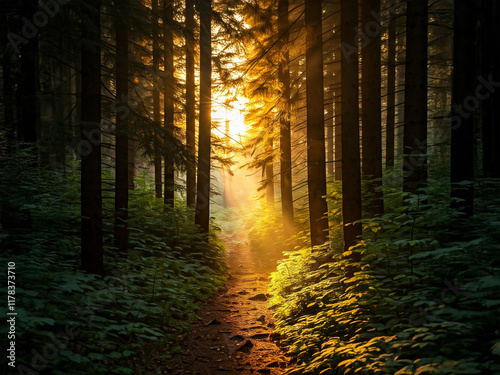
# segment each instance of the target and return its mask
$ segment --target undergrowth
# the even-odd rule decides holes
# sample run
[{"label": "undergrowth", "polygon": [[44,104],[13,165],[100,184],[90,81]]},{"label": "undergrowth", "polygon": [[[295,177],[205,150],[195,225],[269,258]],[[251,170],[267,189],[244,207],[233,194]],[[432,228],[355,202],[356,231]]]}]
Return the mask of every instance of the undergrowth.
[{"label": "undergrowth", "polygon": [[[387,202],[405,202],[388,208],[384,216],[363,221],[364,232],[359,244],[347,252],[343,251],[339,216],[341,201],[339,187],[330,194],[331,242],[316,248],[304,247],[288,252],[272,277],[270,292],[273,296],[270,303],[275,310],[276,326],[290,355],[295,358],[297,364],[290,374],[464,374],[500,374],[500,295],[500,256],[498,244],[500,237],[500,216],[499,181],[482,181],[476,185],[476,212],[471,220],[463,220],[449,205],[447,190],[436,181],[431,181],[431,186],[423,195],[406,197],[397,191],[385,191]],[[360,261],[354,261],[353,252],[359,253]]]},{"label": "undergrowth", "polygon": [[[112,199],[105,199],[104,210],[109,215],[104,219],[106,276],[102,278],[79,271],[79,181],[74,171],[66,176],[32,167],[36,162],[27,153],[3,158],[1,162],[0,175],[2,230],[0,234],[0,262],[4,270],[1,281],[2,295],[6,296],[7,274],[7,262],[15,262],[16,281],[16,373],[29,374],[143,374],[152,371],[173,352],[177,350],[176,344],[192,321],[200,301],[224,284],[223,243],[219,240],[217,230],[211,230],[209,250],[194,226],[192,213],[180,207],[165,211],[161,202],[154,198],[153,185],[143,177],[130,198],[130,249],[128,259],[116,257],[116,249],[112,247]],[[0,335],[7,338],[7,326],[2,324]],[[6,316],[6,302],[0,306],[0,315]],[[7,368],[7,357],[2,355],[1,367]]]}]

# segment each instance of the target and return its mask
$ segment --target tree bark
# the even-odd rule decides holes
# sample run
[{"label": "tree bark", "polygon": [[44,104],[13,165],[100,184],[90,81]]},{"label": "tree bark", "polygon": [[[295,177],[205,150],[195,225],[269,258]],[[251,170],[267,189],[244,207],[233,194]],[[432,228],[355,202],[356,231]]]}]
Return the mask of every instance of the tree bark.
[{"label": "tree bark", "polygon": [[128,187],[130,191],[135,189],[136,165],[136,161],[137,139],[134,130],[130,129],[130,125],[129,123],[128,157]]},{"label": "tree bark", "polygon": [[473,97],[475,91],[476,61],[474,52],[476,37],[476,6],[474,2],[463,0],[455,0],[454,13],[454,39],[453,62],[452,114],[451,149],[451,179],[452,187],[451,194],[453,207],[459,210],[467,217],[472,216],[474,195],[473,185],[474,173],[474,157],[475,153],[474,144],[474,113],[467,112],[462,106],[468,105],[468,98]]},{"label": "tree bark", "polygon": [[102,198],[101,175],[101,131],[100,127],[101,117],[101,90],[100,11],[100,1],[91,1],[88,7],[84,8],[83,14],[89,22],[82,22],[82,58],[81,135],[82,156],[81,165],[81,263],[83,269],[88,272],[103,275],[104,271],[103,263],[102,224]]},{"label": "tree bark", "polygon": [[427,162],[426,158],[427,150],[427,41],[428,19],[428,6],[427,1],[407,1],[407,31],[406,54],[405,83],[404,130],[403,143],[404,147],[403,182],[403,192],[417,194],[420,189],[427,186]]},{"label": "tree bark", "polygon": [[197,194],[195,218],[195,223],[199,226],[202,233],[209,233],[210,199],[211,141],[211,70],[211,54],[212,50],[211,43],[211,0],[201,0],[199,5],[200,7],[200,106],[199,129],[198,165],[197,182]]},{"label": "tree bark", "polygon": [[306,80],[307,120],[307,154],[309,214],[311,241],[311,246],[321,245],[327,241],[328,235],[328,220],[326,216],[327,211],[326,194],[325,138],[324,125],[324,90],[323,67],[322,36],[322,2],[315,0],[305,0],[306,51]]},{"label": "tree bark", "polygon": [[395,112],[396,80],[396,25],[395,14],[390,14],[390,17],[388,31],[388,46],[387,85],[387,97],[386,132],[386,167],[394,167],[395,145]]},{"label": "tree bark", "polygon": [[[173,2],[170,0],[164,0],[163,4],[164,10],[163,28],[165,41],[164,56],[165,71],[164,78],[164,124],[167,137],[173,139],[174,135],[174,55],[174,44],[172,28],[174,15],[173,14]],[[165,154],[164,205],[172,208],[174,204],[175,189],[175,171],[171,153]]]},{"label": "tree bark", "polygon": [[288,238],[294,234],[294,212],[293,201],[292,178],[292,162],[291,139],[290,116],[290,79],[289,56],[288,44],[289,40],[288,30],[289,24],[288,16],[289,0],[279,0],[278,5],[278,32],[283,41],[283,56],[279,63],[278,76],[280,84],[282,87],[282,100],[283,104],[280,119],[280,170],[281,176],[280,185],[284,236]]},{"label": "tree bark", "polygon": [[160,138],[158,134],[160,133],[160,91],[158,85],[159,85],[160,57],[159,37],[158,14],[158,0],[152,0],[152,16],[153,50],[153,85],[154,83],[153,92],[153,119],[155,131],[154,132],[154,165],[155,187],[155,194],[156,198],[162,198],[162,161],[160,149]]},{"label": "tree bark", "polygon": [[[271,158],[267,164],[266,163],[265,170],[265,177],[267,185],[266,186],[266,200],[269,205],[274,205],[275,196],[274,183],[274,170],[273,161]],[[267,143],[268,152],[272,154],[273,146],[273,142],[271,138]]]},{"label": "tree bark", "polygon": [[15,133],[16,125],[14,122],[14,102],[15,104],[14,96],[12,74],[11,54],[7,52],[7,47],[9,42],[7,37],[9,29],[6,13],[6,6],[4,2],[0,2],[0,47],[3,52],[2,57],[2,69],[3,93],[2,102],[4,109],[4,117],[6,134],[8,141],[6,146],[10,148],[15,139]]},{"label": "tree bark", "polygon": [[332,3],[330,6],[325,6],[323,21],[323,34],[327,37],[324,41],[325,57],[324,56],[325,70],[325,116],[326,148],[326,167],[328,176],[334,176],[334,110],[334,61],[335,39],[334,35],[335,21],[335,9]]},{"label": "tree bark", "polygon": [[116,99],[117,103],[116,122],[115,191],[115,223],[114,227],[115,235],[115,244],[121,257],[127,257],[128,241],[128,206],[129,192],[128,188],[129,180],[129,140],[128,117],[128,111],[124,111],[128,106],[128,29],[128,0],[120,0],[116,5],[116,17],[115,21],[116,33]]},{"label": "tree bark", "polygon": [[[492,91],[490,96],[483,101],[483,124],[482,131],[483,135],[482,139],[483,147],[483,175],[488,178],[500,178],[500,90],[497,88]],[[488,80],[491,74],[492,82],[500,82],[500,50],[496,47],[500,41],[500,26],[498,20],[500,16],[500,7],[497,1],[492,1],[482,0],[482,7],[481,31],[482,39],[482,54],[483,58],[481,75],[483,79]]]},{"label": "tree bark", "polygon": [[358,4],[349,0],[341,0],[341,58],[341,114],[340,112],[342,176],[344,249],[347,251],[350,247],[355,245],[357,237],[362,233],[361,223],[353,224],[361,218],[362,212],[361,189],[361,177],[359,135],[358,77],[358,53],[356,29],[358,25]]},{"label": "tree bark", "polygon": [[[341,61],[342,57],[341,46],[341,37],[336,36],[334,63],[334,69],[335,73],[333,82],[334,88],[333,97],[334,95],[334,136],[334,177],[335,181],[342,181],[342,144],[341,107],[342,103],[341,98]],[[341,13],[339,9],[333,17],[335,25],[337,25],[337,32],[339,32],[341,27],[340,20],[341,22]]]},{"label": "tree bark", "polygon": [[[18,121],[19,129],[18,135],[23,142],[34,143],[37,141],[38,125],[37,91],[38,91],[38,32],[26,41],[28,42],[19,44],[20,60],[20,77],[18,91],[18,106],[20,114]],[[22,16],[31,21],[38,9],[38,1],[34,0],[26,0],[22,6]]]},{"label": "tree bark", "polygon": [[362,4],[362,31],[370,38],[368,42],[364,41],[362,48],[362,148],[363,152],[362,169],[364,179],[369,181],[369,194],[367,206],[367,215],[370,217],[382,215],[384,208],[383,203],[382,180],[382,143],[381,110],[381,40],[379,31],[372,36],[371,30],[381,30],[380,20],[373,15],[380,15],[380,0],[365,0]]},{"label": "tree bark", "polygon": [[[196,155],[196,150],[195,99],[195,80],[194,31],[195,27],[194,12],[194,0],[186,0],[185,19],[186,33],[185,37],[186,41],[186,145],[193,155]],[[189,165],[187,169],[186,176],[187,204],[190,208],[195,206],[196,192],[196,166]]]}]

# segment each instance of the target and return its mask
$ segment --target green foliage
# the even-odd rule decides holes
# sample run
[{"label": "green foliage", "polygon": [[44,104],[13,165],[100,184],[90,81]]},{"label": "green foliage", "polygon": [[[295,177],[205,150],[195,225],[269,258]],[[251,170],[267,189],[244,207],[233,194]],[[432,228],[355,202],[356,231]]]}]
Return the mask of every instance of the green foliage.
[{"label": "green foliage", "polygon": [[[277,331],[282,334],[289,353],[297,359],[298,364],[292,374],[490,374],[500,373],[498,317],[500,313],[500,300],[497,293],[500,282],[500,257],[498,250],[500,208],[498,196],[487,193],[498,189],[499,181],[479,184],[476,191],[479,197],[487,197],[487,201],[478,198],[475,216],[464,221],[457,212],[450,210],[446,192],[437,182],[431,181],[431,187],[424,195],[404,197],[395,191],[385,193],[394,202],[404,199],[404,204],[381,217],[363,221],[364,234],[358,245],[343,253],[341,237],[333,234],[331,244],[316,248],[304,248],[289,253],[272,276],[270,292],[274,295],[270,302],[274,309],[277,320]],[[339,197],[331,197],[338,202],[330,202],[330,207],[338,207]],[[359,261],[354,261],[353,253],[359,254]],[[333,228],[334,233],[340,233],[341,228]]]},{"label": "green foliage", "polygon": [[[177,341],[193,319],[199,302],[220,287],[224,281],[223,255],[225,250],[215,231],[211,232],[209,249],[194,227],[192,213],[179,208],[165,212],[162,204],[152,197],[150,184],[145,177],[139,183],[140,187],[131,194],[129,227],[131,248],[128,259],[116,258],[116,249],[112,247],[112,222],[106,217],[104,224],[107,231],[105,250],[106,278],[88,274],[79,270],[79,233],[78,180],[70,174],[66,176],[37,169],[29,152],[1,159],[0,177],[2,194],[0,200],[2,222],[0,263],[6,267],[7,262],[16,262],[16,349],[17,363],[27,373],[74,374],[116,374],[143,373],[148,371],[153,360],[157,361],[159,347],[163,353]],[[7,285],[6,272],[2,272],[1,288],[5,291]],[[111,211],[112,200],[105,200],[105,210]],[[2,324],[1,335],[6,338],[8,327]],[[0,314],[6,317],[5,302],[0,308]],[[6,368],[4,355],[1,365]]]},{"label": "green foliage", "polygon": [[255,251],[260,252],[272,249],[276,249],[280,250],[283,246],[284,239],[283,234],[283,227],[280,214],[273,206],[259,201],[258,204],[245,215],[245,226],[248,231],[248,237],[251,248]]}]

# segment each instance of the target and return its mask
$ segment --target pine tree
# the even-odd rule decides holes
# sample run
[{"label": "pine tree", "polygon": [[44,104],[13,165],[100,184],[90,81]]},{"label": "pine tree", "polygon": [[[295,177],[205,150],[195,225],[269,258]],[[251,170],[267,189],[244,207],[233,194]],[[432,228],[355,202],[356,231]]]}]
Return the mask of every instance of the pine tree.
[{"label": "pine tree", "polygon": [[158,75],[160,71],[160,56],[159,33],[159,25],[158,0],[152,0],[152,17],[153,59],[153,68],[154,72],[153,83],[153,116],[154,128],[156,129],[156,133],[154,136],[154,166],[155,188],[155,194],[156,198],[162,198],[162,159],[160,149],[160,138],[159,134],[160,124],[160,93]]},{"label": "pine tree", "polygon": [[15,140],[15,129],[16,125],[14,121],[15,106],[14,91],[13,86],[11,53],[9,53],[8,45],[9,23],[8,25],[7,12],[8,8],[6,2],[0,2],[0,49],[3,50],[1,63],[2,69],[2,76],[3,90],[2,103],[4,111],[4,122],[3,126],[6,131],[6,135],[8,139],[8,147]]},{"label": "pine tree", "polygon": [[[483,176],[490,178],[500,178],[500,153],[499,149],[500,141],[500,91],[496,86],[490,94],[483,103],[482,130],[482,140],[483,150],[482,154]],[[500,52],[497,46],[500,40],[500,26],[498,21],[500,16],[500,5],[497,1],[481,0],[482,13],[481,24],[482,46],[481,50],[482,60],[482,71],[481,76],[485,81],[490,79],[494,82],[500,82]]]},{"label": "pine tree", "polygon": [[99,0],[94,0],[84,7],[82,13],[82,51],[81,55],[82,63],[81,126],[81,139],[85,144],[88,154],[82,156],[81,167],[81,264],[84,271],[104,275],[102,232],[102,199],[101,176],[101,131],[100,127],[101,117],[101,51],[100,28],[100,4]]},{"label": "pine tree", "polygon": [[199,4],[200,20],[200,99],[199,132],[198,164],[197,183],[197,198],[196,205],[195,222],[200,228],[203,233],[209,233],[210,205],[210,181],[211,159],[211,102],[212,98],[211,91],[211,66],[212,62],[211,55],[212,51],[211,34],[211,15],[212,7],[211,0],[201,0]]},{"label": "pine tree", "polygon": [[456,0],[454,11],[454,40],[453,85],[452,100],[454,104],[452,110],[451,167],[452,198],[456,198],[452,202],[453,206],[459,208],[468,217],[472,216],[474,193],[473,189],[474,169],[474,117],[473,113],[462,114],[464,102],[475,91],[475,55],[470,52],[475,50],[475,30],[476,24],[475,3],[464,0]]},{"label": "pine tree", "polygon": [[[186,51],[186,139],[186,144],[191,153],[195,155],[196,139],[196,127],[195,118],[196,114],[195,89],[195,52],[194,48],[195,44],[194,35],[195,26],[194,13],[194,0],[186,0],[185,9],[185,29]],[[196,167],[188,164],[186,175],[187,206],[194,207],[196,195]]]},{"label": "pine tree", "polygon": [[[382,142],[381,109],[381,53],[380,20],[375,15],[380,15],[380,0],[365,0],[362,4],[361,12],[362,24],[362,31],[368,40],[363,42],[362,51],[362,170],[364,178],[370,180],[370,197],[366,197],[369,202],[367,208],[369,216],[381,215],[384,209],[383,202],[383,194],[381,189],[382,169]],[[377,31],[374,36],[371,31]]]},{"label": "pine tree", "polygon": [[306,77],[307,113],[307,156],[308,178],[309,211],[311,238],[311,246],[320,245],[327,241],[328,221],[326,217],[327,205],[325,197],[326,193],[325,137],[324,126],[324,90],[323,67],[322,36],[322,1],[305,0],[306,53]]},{"label": "pine tree", "polygon": [[[20,61],[20,69],[22,73],[19,76],[19,85],[17,90],[19,135],[24,142],[33,143],[37,141],[37,130],[39,121],[37,101],[38,81],[38,29],[36,29],[26,42],[19,45]],[[21,15],[27,20],[32,20],[35,14],[38,10],[38,0],[28,0],[23,2],[21,9]]]},{"label": "pine tree", "polygon": [[340,26],[341,44],[341,77],[340,112],[342,176],[342,191],[343,197],[342,201],[344,232],[344,247],[346,251],[356,244],[356,238],[362,233],[362,228],[359,222],[362,212],[361,203],[361,180],[359,134],[358,77],[358,52],[356,31],[358,22],[358,3],[347,0],[341,0]]},{"label": "pine tree", "polygon": [[396,15],[391,13],[390,15],[387,38],[388,42],[387,53],[388,58],[387,67],[387,97],[386,130],[386,153],[385,155],[387,167],[394,167],[395,147],[395,133],[396,87],[396,18],[395,20]]},{"label": "pine tree", "polygon": [[[164,0],[163,5],[164,18],[163,19],[163,30],[165,46],[164,47],[164,64],[165,68],[164,81],[164,125],[166,133],[169,138],[174,138],[174,49],[173,33],[171,28],[174,20],[173,0]],[[164,204],[173,208],[175,192],[174,187],[175,173],[173,159],[170,152],[165,154],[164,195]]]},{"label": "pine tree", "polygon": [[427,162],[426,158],[427,150],[427,54],[428,5],[426,1],[407,1],[407,28],[405,79],[404,131],[403,143],[405,155],[403,169],[404,174],[403,187],[404,192],[417,194],[419,189],[427,186]]},{"label": "pine tree", "polygon": [[[115,178],[115,245],[122,256],[126,256],[128,245],[128,232],[127,223],[128,219],[129,179],[129,132],[128,115],[126,111],[122,113],[116,113],[116,154],[115,161],[116,165]],[[128,0],[121,0],[116,6],[115,22],[116,26],[116,99],[120,104],[117,108],[127,107],[129,94],[128,89],[129,71],[128,30],[129,26],[128,13]]]},{"label": "pine tree", "polygon": [[291,140],[290,117],[290,73],[289,69],[288,30],[289,26],[288,13],[289,4],[288,0],[279,0],[278,5],[278,35],[282,38],[284,51],[279,63],[278,77],[282,90],[281,99],[282,97],[282,112],[280,118],[280,154],[281,158],[280,163],[281,180],[280,184],[281,188],[281,200],[284,232],[286,237],[290,237],[294,231],[294,214],[292,184],[292,159]]},{"label": "pine tree", "polygon": [[[264,168],[265,172],[266,190],[266,200],[269,205],[274,205],[275,196],[274,183],[274,171],[273,160],[271,156],[268,160]],[[269,153],[272,155],[272,151],[274,147],[272,138],[270,138],[266,145]]]}]

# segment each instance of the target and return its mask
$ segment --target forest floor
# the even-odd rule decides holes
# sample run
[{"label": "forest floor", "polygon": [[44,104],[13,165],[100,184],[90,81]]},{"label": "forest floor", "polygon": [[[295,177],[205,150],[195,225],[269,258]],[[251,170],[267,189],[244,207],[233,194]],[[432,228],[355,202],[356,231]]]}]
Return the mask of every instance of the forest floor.
[{"label": "forest floor", "polygon": [[276,375],[283,374],[289,365],[289,360],[276,344],[272,312],[267,308],[266,295],[270,272],[276,262],[262,263],[251,250],[245,238],[226,234],[223,238],[228,248],[227,261],[229,272],[226,287],[205,302],[198,313],[200,320],[194,324],[181,345],[183,353],[175,355],[166,374],[214,375],[219,374],[269,374]]}]

